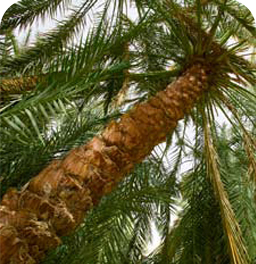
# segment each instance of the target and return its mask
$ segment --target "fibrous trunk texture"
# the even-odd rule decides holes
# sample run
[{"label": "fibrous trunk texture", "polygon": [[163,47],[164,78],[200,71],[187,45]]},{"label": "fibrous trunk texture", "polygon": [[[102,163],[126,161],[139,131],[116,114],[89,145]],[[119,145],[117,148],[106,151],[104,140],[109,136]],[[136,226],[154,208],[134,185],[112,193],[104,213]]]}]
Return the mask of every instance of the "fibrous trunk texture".
[{"label": "fibrous trunk texture", "polygon": [[152,150],[154,146],[164,141],[167,134],[173,131],[177,124],[178,120],[182,119],[191,109],[207,88],[207,69],[199,63],[192,66],[180,77],[163,91],[159,92],[147,102],[136,105],[133,109],[116,121],[112,121],[100,135],[95,137],[87,144],[74,149],[63,159],[54,161],[33,179],[20,191],[11,188],[4,196],[0,208],[0,260],[2,264],[9,263],[37,263],[43,256],[46,251],[58,246],[61,242],[60,237],[69,233],[77,227],[83,220],[87,211],[99,202],[101,197],[112,191],[119,181],[133,168],[135,164],[141,162]]},{"label": "fibrous trunk texture", "polygon": [[20,94],[26,91],[29,91],[34,89],[38,83],[39,81],[39,77],[37,76],[28,76],[24,77],[20,77],[9,79],[2,79],[0,83],[0,93],[4,95],[5,94]]}]

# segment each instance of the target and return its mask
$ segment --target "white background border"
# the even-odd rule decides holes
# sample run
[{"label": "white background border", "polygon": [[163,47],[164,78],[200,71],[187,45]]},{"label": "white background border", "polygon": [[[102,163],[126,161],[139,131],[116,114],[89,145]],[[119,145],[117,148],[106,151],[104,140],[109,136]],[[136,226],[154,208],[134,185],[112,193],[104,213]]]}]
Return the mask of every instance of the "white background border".
[{"label": "white background border", "polygon": [[[254,23],[256,27],[256,0],[236,0],[246,6],[251,12],[254,17]],[[0,0],[0,24],[1,22],[2,17],[7,9],[13,4],[19,1],[17,0]],[[153,235],[152,243],[149,244],[147,249],[147,253],[150,253],[153,249],[157,248],[156,247],[160,242],[160,238],[157,232],[156,233],[156,229],[154,226],[152,227]],[[175,219],[175,218],[173,215],[172,217]]]}]

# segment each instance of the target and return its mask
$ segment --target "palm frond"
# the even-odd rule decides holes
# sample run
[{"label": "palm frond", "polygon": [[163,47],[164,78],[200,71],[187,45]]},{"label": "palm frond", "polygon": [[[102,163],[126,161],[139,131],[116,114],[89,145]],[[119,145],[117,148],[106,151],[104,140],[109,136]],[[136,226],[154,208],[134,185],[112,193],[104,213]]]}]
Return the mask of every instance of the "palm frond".
[{"label": "palm frond", "polygon": [[[18,56],[13,58],[9,58],[8,62],[4,66],[4,73],[6,74],[12,72],[19,72],[23,73],[27,71],[35,68],[38,64],[42,66],[42,61],[48,61],[59,51],[66,46],[67,42],[78,32],[79,28],[83,25],[85,20],[85,16],[91,9],[95,4],[98,0],[91,0],[90,2],[86,1],[82,6],[75,10],[73,12],[66,20],[60,22],[55,29],[51,30],[51,32],[47,33],[42,37],[39,37],[32,47],[28,47],[23,53]],[[23,71],[20,70],[23,69]]]},{"label": "palm frond", "polygon": [[[100,108],[94,105],[82,111],[77,108],[76,104],[66,101],[57,100],[50,104],[40,104],[36,107],[26,109],[16,114],[1,118],[1,125],[0,134],[3,141],[0,152],[1,172],[1,194],[3,194],[8,186],[15,186],[20,187],[47,165],[51,159],[58,159],[74,147],[79,145],[92,138],[94,134],[98,132],[112,116],[105,116]],[[9,160],[13,161],[11,164]]]},{"label": "palm frond", "polygon": [[233,211],[223,184],[221,179],[218,162],[218,157],[211,138],[210,131],[207,120],[204,114],[204,132],[205,146],[207,165],[207,172],[212,182],[215,194],[220,206],[222,220],[228,242],[229,247],[230,251],[230,256],[233,262],[239,264],[246,263],[250,263],[249,258],[246,247],[245,247],[242,234],[240,228]]},{"label": "palm frond", "polygon": [[39,0],[34,1],[28,0],[22,0],[12,5],[8,9],[5,13],[1,22],[0,29],[0,34],[4,34],[8,30],[12,30],[18,26],[22,28],[22,27],[26,27],[30,25],[37,19],[41,19],[46,17],[50,15],[52,17],[56,13],[58,9],[61,10],[67,9],[68,6],[71,0],[55,0],[53,1],[49,0],[37,1]]}]

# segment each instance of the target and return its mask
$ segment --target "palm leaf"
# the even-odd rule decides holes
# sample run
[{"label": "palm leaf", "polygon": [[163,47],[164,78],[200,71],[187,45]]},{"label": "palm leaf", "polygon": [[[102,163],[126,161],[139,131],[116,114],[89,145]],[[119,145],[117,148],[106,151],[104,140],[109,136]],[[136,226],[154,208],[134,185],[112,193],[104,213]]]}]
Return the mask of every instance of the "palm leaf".
[{"label": "palm leaf", "polygon": [[218,166],[218,158],[211,138],[210,131],[206,120],[204,116],[204,130],[205,148],[207,160],[207,172],[212,182],[216,197],[219,202],[223,224],[228,242],[229,247],[230,251],[230,256],[233,262],[239,264],[246,263],[250,263],[247,251],[244,245],[242,234],[240,228],[233,211],[223,184],[221,178]]}]

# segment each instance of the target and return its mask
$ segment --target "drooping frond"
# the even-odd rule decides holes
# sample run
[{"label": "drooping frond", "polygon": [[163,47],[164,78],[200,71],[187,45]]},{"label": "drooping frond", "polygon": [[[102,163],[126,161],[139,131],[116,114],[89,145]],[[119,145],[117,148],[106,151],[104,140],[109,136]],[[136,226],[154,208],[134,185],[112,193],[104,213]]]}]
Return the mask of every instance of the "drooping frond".
[{"label": "drooping frond", "polygon": [[207,167],[207,172],[211,180],[215,194],[219,203],[220,208],[221,212],[221,216],[225,232],[228,242],[230,252],[230,256],[233,262],[239,264],[246,263],[250,263],[248,254],[245,246],[244,245],[243,237],[240,228],[239,224],[238,224],[233,210],[229,201],[228,196],[221,179],[218,162],[218,157],[213,145],[209,127],[208,128],[209,122],[208,124],[205,114],[203,120],[204,124],[204,132],[205,148]]},{"label": "drooping frond", "polygon": [[[5,68],[4,72],[6,74],[11,72],[20,71],[25,68],[25,71],[33,69],[40,64],[46,60],[48,63],[50,59],[66,46],[68,41],[77,33],[79,28],[84,24],[85,20],[85,15],[90,11],[93,6],[97,1],[95,0],[93,1],[87,1],[80,7],[73,11],[73,13],[65,20],[60,22],[55,29],[52,29],[51,32],[47,33],[43,36],[38,38],[34,44],[26,49],[23,53],[18,56],[13,58],[9,58],[8,62],[6,62],[4,66]],[[24,73],[24,69],[22,72]]]},{"label": "drooping frond", "polygon": [[4,34],[7,31],[12,30],[18,26],[22,28],[32,24],[35,19],[42,19],[50,15],[52,17],[58,10],[67,9],[68,5],[72,0],[31,0],[22,0],[14,4],[8,8],[3,17],[0,26],[0,34]]}]

